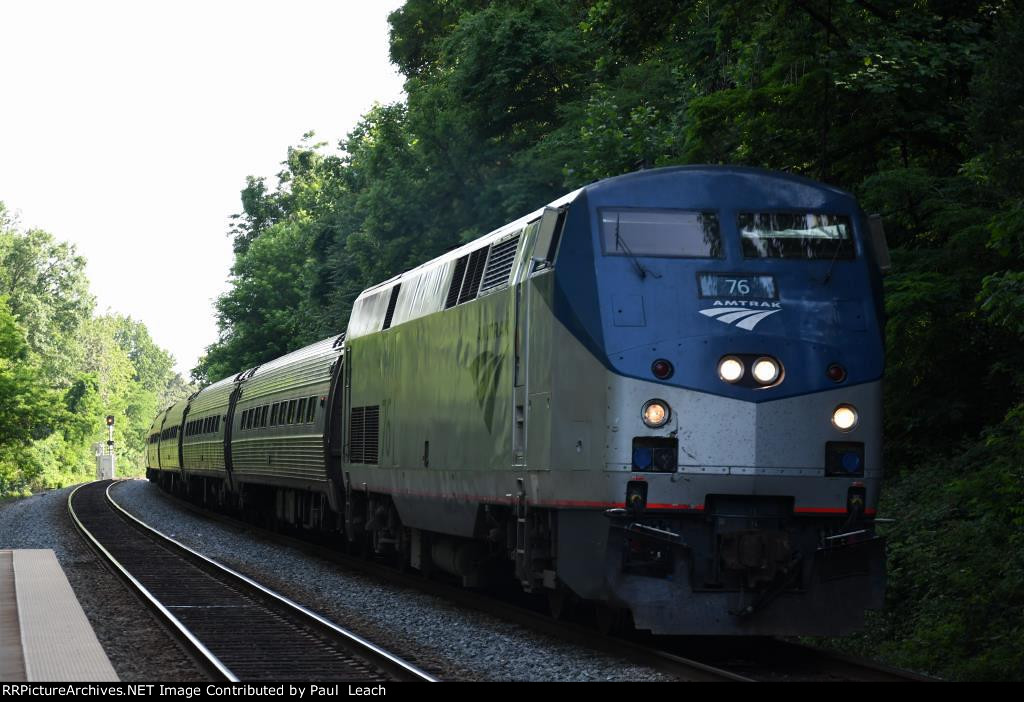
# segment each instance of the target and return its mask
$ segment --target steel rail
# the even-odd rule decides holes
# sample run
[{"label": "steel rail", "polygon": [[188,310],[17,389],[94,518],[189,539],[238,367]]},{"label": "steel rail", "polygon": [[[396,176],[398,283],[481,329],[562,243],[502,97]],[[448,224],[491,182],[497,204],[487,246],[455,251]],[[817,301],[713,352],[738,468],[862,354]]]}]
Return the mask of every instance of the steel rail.
[{"label": "steel rail", "polygon": [[[160,547],[195,566],[208,576],[233,588],[253,596],[270,609],[302,627],[318,632],[321,637],[335,642],[343,649],[354,652],[355,656],[380,670],[392,679],[402,681],[436,682],[437,678],[371,642],[237,572],[203,555],[148,525],[126,511],[114,501],[111,490],[118,482],[110,482],[104,492],[107,506],[125,522],[125,527],[143,535]],[[213,672],[214,676],[235,683],[241,679],[202,643],[196,635],[114,557],[85,526],[74,510],[72,502],[77,492],[89,484],[78,487],[69,497],[69,509],[77,527],[112,566],[143,598],[175,633],[179,634],[187,646],[207,669]]]},{"label": "steel rail", "polygon": [[159,619],[175,633],[193,656],[214,678],[229,682],[239,682],[238,678],[176,617],[136,578],[126,569],[118,561],[83,524],[74,508],[73,501],[78,492],[91,484],[87,483],[77,487],[69,494],[67,503],[70,516],[75,526],[91,546],[95,549],[118,576],[125,580],[146,605],[157,614]]},{"label": "steel rail", "polygon": [[396,568],[342,553],[324,546],[272,531],[202,507],[161,491],[162,495],[181,508],[233,528],[259,534],[260,538],[303,551],[389,583],[403,585],[448,601],[525,627],[536,632],[610,655],[617,656],[664,672],[686,681],[703,682],[754,682],[751,678],[668,651],[653,648],[620,638],[602,635],[591,628],[577,624],[558,620],[516,604],[417,575],[399,572]]},{"label": "steel rail", "polygon": [[139,528],[159,541],[172,547],[189,558],[199,562],[205,567],[234,580],[262,598],[275,603],[288,610],[306,623],[330,635],[348,642],[354,647],[370,653],[375,663],[381,665],[405,678],[427,682],[439,682],[436,678],[410,663],[288,598],[260,584],[247,576],[209,558],[136,518],[119,505],[112,497],[111,490],[116,483],[111,483],[106,492],[108,503],[124,517],[132,522]]},{"label": "steel rail", "polygon": [[785,655],[817,659],[823,670],[852,681],[879,682],[941,682],[941,679],[898,668],[864,658],[800,643],[775,639],[769,644],[775,647],[774,656]]},{"label": "steel rail", "polygon": [[690,646],[676,645],[674,638],[661,641],[636,641],[600,634],[593,629],[570,622],[560,621],[515,603],[401,571],[393,567],[347,554],[326,546],[274,531],[200,506],[161,490],[159,494],[181,508],[221,524],[259,534],[260,538],[303,551],[374,577],[446,599],[451,602],[525,626],[535,631],[652,667],[685,680],[751,682],[792,678],[812,680],[879,681],[935,681],[939,679],[873,661],[793,642],[771,638],[763,640],[751,657],[738,666],[743,674],[715,664],[707,653],[687,651]]}]

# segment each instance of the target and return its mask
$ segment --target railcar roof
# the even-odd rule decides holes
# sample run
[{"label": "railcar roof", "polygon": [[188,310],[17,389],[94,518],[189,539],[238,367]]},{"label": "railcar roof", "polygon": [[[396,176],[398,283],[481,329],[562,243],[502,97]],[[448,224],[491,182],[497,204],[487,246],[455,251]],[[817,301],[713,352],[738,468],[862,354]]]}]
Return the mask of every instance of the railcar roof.
[{"label": "railcar roof", "polygon": [[[776,180],[852,198],[849,192],[805,177],[782,172],[746,166],[702,165],[684,165],[655,168],[632,172],[592,182],[560,197],[546,206],[556,208],[573,202],[583,192],[593,192],[598,193],[628,185],[641,185],[644,180],[662,179],[671,175],[693,178],[713,176],[738,175]],[[437,257],[363,290],[356,299],[367,297],[397,281],[416,272],[452,261],[524,225],[541,215],[546,208],[542,207]]]},{"label": "railcar roof", "polygon": [[185,408],[189,402],[186,398],[185,400],[180,400],[169,407],[166,412],[166,418],[172,422],[169,426],[174,426],[176,423],[180,423]]},{"label": "railcar roof", "polygon": [[[329,337],[313,343],[260,365],[223,378],[199,391],[191,399],[193,403],[193,411],[200,411],[216,405],[217,401],[223,402],[234,388],[235,383],[241,380],[248,380],[266,376],[273,374],[312,357],[324,355],[333,351],[338,345],[339,335],[335,334]],[[214,404],[210,404],[211,395],[214,400]]]},{"label": "railcar roof", "polygon": [[262,397],[285,388],[296,388],[330,380],[329,370],[332,366],[336,357],[342,353],[340,343],[343,335],[336,334],[260,365],[236,376],[245,386],[245,398],[249,400],[258,397]]},{"label": "railcar roof", "polygon": [[617,187],[627,184],[638,184],[647,179],[659,179],[669,175],[676,175],[695,178],[713,176],[739,175],[787,182],[844,196],[853,197],[848,191],[802,176],[750,166],[710,165],[704,164],[663,167],[633,172],[596,181],[585,186],[581,189],[588,192]]},{"label": "railcar roof", "polygon": [[190,415],[196,415],[212,409],[217,409],[227,405],[230,395],[234,388],[234,376],[230,376],[214,383],[204,388],[191,399]]},{"label": "railcar roof", "polygon": [[164,409],[157,413],[150,426],[150,432],[159,429],[160,426],[170,407]]},{"label": "railcar roof", "polygon": [[356,299],[367,296],[406,276],[456,259],[479,248],[483,245],[501,237],[506,234],[519,228],[541,215],[546,207],[560,207],[573,201],[585,188],[579,188],[557,199],[549,204],[470,241],[435,258],[427,261],[414,268],[405,271],[366,289]]}]

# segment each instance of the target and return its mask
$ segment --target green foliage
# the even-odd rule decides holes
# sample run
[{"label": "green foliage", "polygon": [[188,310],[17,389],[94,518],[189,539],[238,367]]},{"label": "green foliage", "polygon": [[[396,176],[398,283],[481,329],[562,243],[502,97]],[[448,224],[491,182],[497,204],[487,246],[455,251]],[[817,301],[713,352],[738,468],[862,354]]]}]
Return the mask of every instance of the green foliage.
[{"label": "green foliage", "polygon": [[0,296],[0,495],[24,489],[25,485],[42,471],[40,465],[34,462],[22,465],[20,460],[26,447],[31,446],[33,440],[43,439],[53,431],[55,422],[60,417],[55,394],[45,387],[37,364],[31,356],[24,329],[15,320],[5,296]]},{"label": "green foliage", "polygon": [[185,399],[197,391],[198,387],[192,383],[187,381],[178,373],[174,373],[165,387],[160,390],[157,399],[157,406],[158,410],[166,408],[180,401]]},{"label": "green foliage", "polygon": [[308,233],[301,225],[288,222],[279,222],[269,226],[237,259],[232,271],[233,288],[217,301],[218,319],[221,323],[223,341],[203,359],[208,377],[215,380],[287,353],[304,334],[303,319],[294,313],[300,304],[311,257]]},{"label": "green foliage", "polygon": [[[88,388],[81,401],[83,412],[88,411],[87,425],[91,428],[93,441],[105,439],[104,417],[110,413],[116,417],[114,437],[117,446],[119,473],[124,474],[140,474],[144,468],[145,449],[151,421],[159,410],[158,399],[174,379],[172,357],[153,343],[145,326],[129,318],[110,314],[88,320],[79,331],[83,347],[80,368]],[[90,447],[85,445],[80,455],[91,458]]]},{"label": "green foliage", "polygon": [[21,231],[0,202],[0,374],[0,496],[50,486],[65,485],[88,478],[96,470],[91,444],[105,440],[104,416],[115,414],[120,474],[137,474],[142,471],[146,435],[159,401],[172,388],[180,395],[185,383],[172,373],[173,358],[154,344],[144,324],[119,316],[92,317],[93,302],[85,274],[85,261],[69,245],[40,230]]},{"label": "green foliage", "polygon": [[1024,620],[1024,491],[1024,405],[1014,407],[998,425],[985,431],[980,441],[968,443],[948,457],[933,456],[933,461],[887,482],[881,509],[899,518],[888,530],[888,608],[872,618],[870,631],[839,644],[856,652],[882,657],[894,665],[941,673],[945,678],[965,680],[1024,680]]},{"label": "green foliage", "polygon": [[248,178],[233,230],[236,258],[231,290],[217,302],[221,336],[193,374],[206,383],[345,328],[352,302],[361,290],[533,209],[575,186],[642,167],[701,162],[743,164],[803,174],[854,191],[867,211],[883,213],[895,264],[887,291],[886,485],[882,511],[901,520],[890,532],[893,569],[889,604],[868,633],[844,645],[952,677],[1018,677],[1023,667],[1020,562],[1020,400],[1024,379],[1019,350],[1024,342],[1024,69],[1024,14],[1017,2],[774,0],[621,0],[482,2],[478,0],[411,0],[391,15],[391,57],[406,77],[406,103],[372,107],[336,150],[313,142],[310,134],[289,151],[276,187]]},{"label": "green foliage", "polygon": [[10,309],[24,328],[29,346],[39,359],[45,376],[59,385],[68,385],[74,373],[73,362],[62,349],[63,340],[73,337],[80,324],[91,315],[94,303],[89,291],[85,270],[85,259],[78,255],[72,245],[57,241],[48,233],[34,228],[20,234],[14,227],[16,223],[6,213],[6,209],[0,204],[0,295],[6,295]]}]

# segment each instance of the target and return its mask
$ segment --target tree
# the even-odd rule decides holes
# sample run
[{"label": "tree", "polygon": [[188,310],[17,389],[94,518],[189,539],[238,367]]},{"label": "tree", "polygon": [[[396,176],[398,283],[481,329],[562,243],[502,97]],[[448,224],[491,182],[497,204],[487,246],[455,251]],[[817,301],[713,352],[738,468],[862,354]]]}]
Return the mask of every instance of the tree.
[{"label": "tree", "polygon": [[10,310],[5,296],[0,296],[0,495],[22,489],[26,483],[41,471],[41,467],[31,461],[26,450],[34,440],[46,438],[54,429],[54,423],[60,416],[57,411],[55,394],[46,388],[40,376],[38,365],[29,348],[24,330],[16,321]]},{"label": "tree", "polygon": [[[538,207],[571,188],[638,168],[687,163],[743,164],[802,174],[854,192],[866,210],[883,214],[896,267],[887,280],[886,471],[882,506],[903,520],[889,531],[893,557],[889,608],[857,644],[861,653],[881,651],[892,660],[958,677],[1019,677],[1024,669],[1021,544],[1022,367],[1019,360],[1024,327],[1024,120],[1024,16],[1018,2],[953,3],[946,0],[754,0],[620,0],[487,2],[410,0],[391,16],[391,58],[407,78],[405,104],[372,106],[335,152],[306,138],[289,150],[275,189],[258,179],[247,180],[236,228],[233,288],[217,303],[221,334],[196,373],[214,381],[345,327],[354,298],[365,288]],[[949,572],[949,562],[970,563],[965,575]],[[984,615],[996,622],[986,634]]]},{"label": "tree", "polygon": [[220,297],[216,303],[218,319],[221,329],[221,341],[210,348],[200,363],[196,377],[210,383],[284,354],[307,341],[307,330],[299,313],[309,273],[311,252],[309,236],[302,223],[281,222],[271,226],[259,237],[252,241],[248,250],[237,258],[232,270],[232,289]]},{"label": "tree", "polygon": [[70,383],[73,375],[74,353],[68,353],[68,343],[74,339],[81,324],[91,316],[94,304],[85,272],[85,259],[78,255],[72,245],[56,241],[50,234],[38,229],[30,229],[21,234],[15,227],[16,223],[0,202],[0,295],[7,296],[9,308],[25,330],[28,345],[40,360],[41,371],[46,379],[64,387]]},{"label": "tree", "polygon": [[116,426],[122,471],[140,470],[148,427],[156,411],[158,395],[165,393],[175,378],[172,373],[173,358],[153,342],[144,324],[115,314],[92,319],[93,299],[88,290],[84,259],[69,245],[38,229],[20,230],[16,221],[0,203],[0,351],[0,494],[66,483],[92,472],[91,444],[103,439],[103,416],[112,413],[123,419]]}]

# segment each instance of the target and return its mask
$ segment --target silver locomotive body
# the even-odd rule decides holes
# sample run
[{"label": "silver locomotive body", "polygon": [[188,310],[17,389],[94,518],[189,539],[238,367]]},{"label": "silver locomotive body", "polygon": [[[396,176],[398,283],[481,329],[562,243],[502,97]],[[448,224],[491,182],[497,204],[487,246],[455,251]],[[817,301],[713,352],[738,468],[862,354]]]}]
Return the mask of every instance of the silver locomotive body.
[{"label": "silver locomotive body", "polygon": [[[207,500],[270,514],[279,522],[344,533],[344,538],[417,567],[444,569],[473,586],[506,568],[527,589],[596,602],[605,611],[629,612],[636,627],[666,634],[839,634],[859,627],[865,609],[880,606],[884,587],[884,549],[873,529],[881,470],[881,342],[880,283],[867,221],[848,194],[804,180],[750,169],[682,168],[644,172],[589,185],[520,220],[364,292],[356,300],[344,340],[328,340],[274,362],[284,378],[292,357],[323,359],[298,396],[316,397],[321,418],[289,432],[305,435],[309,448],[267,441],[283,425],[263,420],[265,402],[252,390],[262,368],[236,375],[223,414],[222,461],[201,465],[187,453],[182,466],[152,465],[152,477]],[[226,394],[217,383],[190,402],[201,405],[204,393]]]}]

